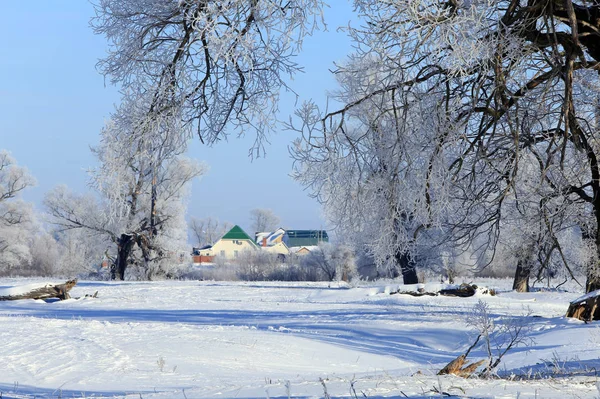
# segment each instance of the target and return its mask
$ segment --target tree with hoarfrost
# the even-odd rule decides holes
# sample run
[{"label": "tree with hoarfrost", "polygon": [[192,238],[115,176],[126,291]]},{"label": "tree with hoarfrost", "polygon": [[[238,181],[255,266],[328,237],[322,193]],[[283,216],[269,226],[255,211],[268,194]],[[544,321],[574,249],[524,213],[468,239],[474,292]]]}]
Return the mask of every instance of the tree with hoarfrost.
[{"label": "tree with hoarfrost", "polygon": [[289,89],[285,80],[301,69],[294,61],[304,37],[319,25],[323,4],[321,0],[236,0],[221,2],[197,0],[100,0],[95,6],[96,14],[92,21],[93,31],[106,37],[111,48],[108,56],[99,62],[99,69],[126,91],[146,86],[152,99],[147,110],[149,116],[166,113],[176,114],[187,128],[180,132],[187,135],[193,128],[201,141],[211,144],[227,137],[232,130],[240,135],[249,130],[256,132],[256,141],[250,153],[258,156],[262,154],[265,135],[274,128],[278,99],[281,91]]},{"label": "tree with hoarfrost", "polygon": [[[146,170],[151,170],[154,177],[177,152],[184,153],[188,138],[195,132],[202,142],[212,144],[227,137],[233,131],[240,135],[249,130],[256,133],[256,140],[249,154],[259,157],[264,151],[265,136],[275,127],[275,119],[280,91],[289,89],[285,80],[301,69],[293,60],[301,46],[304,37],[318,27],[323,3],[319,0],[265,0],[214,2],[199,0],[100,0],[95,6],[96,16],[91,22],[95,32],[107,37],[111,49],[108,56],[99,62],[100,71],[122,87],[124,97],[122,109],[134,107],[136,116],[131,124],[128,112],[118,112],[114,122],[126,127],[117,129],[120,136],[116,141],[124,150],[107,152],[117,161],[102,163],[107,166],[121,162],[123,167],[132,164],[133,175],[145,177],[124,188],[105,190],[116,180],[96,179],[99,188],[110,198],[118,197],[108,203],[118,206],[109,213],[121,216],[138,228],[123,228],[115,240],[119,249],[117,259],[117,273],[122,279],[128,254],[135,241],[146,259],[151,245],[142,244],[139,238],[156,236],[155,210],[149,210],[149,219],[134,222],[140,213],[138,182],[147,180]],[[152,133],[158,131],[169,132],[167,147],[170,151],[161,151],[164,135]],[[157,193],[151,191],[151,204],[158,204]],[[114,173],[111,169],[98,175],[107,177]],[[149,234],[137,234],[140,229]],[[152,190],[161,186],[153,183]]]},{"label": "tree with hoarfrost", "polygon": [[[539,252],[566,260],[562,233],[569,229],[578,233],[595,248],[587,267],[587,291],[600,288],[598,261],[600,250],[600,180],[598,122],[600,89],[597,72],[600,68],[600,5],[592,2],[532,0],[526,3],[516,0],[497,1],[357,0],[354,4],[365,24],[348,32],[355,42],[356,53],[335,71],[342,87],[336,98],[342,104],[338,109],[322,111],[310,103],[299,110],[303,138],[294,147],[298,176],[328,207],[342,200],[348,204],[364,202],[365,191],[371,191],[372,203],[395,203],[394,198],[400,198],[398,226],[409,234],[393,236],[393,229],[384,232],[399,241],[392,248],[417,248],[421,232],[441,231],[444,241],[463,248],[478,248],[480,254],[493,255],[503,228],[512,224],[530,227],[522,236],[523,248],[516,249],[523,264],[530,263]],[[378,146],[389,152],[401,171],[394,189],[398,192],[391,202],[386,180],[378,187],[374,182],[372,162],[379,163]],[[354,189],[335,187],[341,183],[341,174],[321,184],[312,164],[344,166]]]},{"label": "tree with hoarfrost", "polygon": [[35,180],[26,169],[18,165],[13,157],[5,150],[0,150],[0,272],[10,272],[28,263],[31,259],[29,244],[35,234],[35,226],[32,205],[23,201],[19,197],[22,191],[35,184]]},{"label": "tree with hoarfrost", "polygon": [[15,160],[7,150],[0,150],[0,224],[5,226],[21,224],[27,219],[25,215],[26,211],[23,208],[23,204],[18,197],[23,190],[34,185],[35,181],[26,168],[17,165]]},{"label": "tree with hoarfrost", "polygon": [[316,270],[318,274],[323,276],[328,281],[344,281],[348,282],[357,275],[357,270],[354,252],[351,248],[345,245],[336,245],[325,242],[321,242],[317,249],[313,250],[308,254],[301,257],[299,261],[304,268]]},{"label": "tree with hoarfrost", "polygon": [[131,265],[136,266],[142,277],[149,279],[158,274],[166,274],[165,267],[173,263],[187,243],[187,226],[185,221],[186,199],[190,182],[204,173],[205,167],[181,156],[182,143],[180,119],[166,113],[156,115],[151,119],[147,118],[148,96],[144,94],[137,96],[131,96],[117,110],[102,132],[100,145],[93,150],[101,164],[91,172],[91,184],[101,197],[99,201],[93,197],[74,195],[61,186],[48,194],[45,203],[54,223],[64,230],[83,229],[108,237],[115,244],[112,273],[113,278],[124,279],[126,270]]},{"label": "tree with hoarfrost", "polygon": [[189,228],[195,241],[197,246],[200,247],[207,245],[212,245],[220,238],[230,230],[234,226],[228,222],[221,222],[217,219],[210,218],[212,217],[200,219],[192,217],[190,221]]},{"label": "tree with hoarfrost", "polygon": [[271,232],[278,228],[280,223],[280,218],[270,209],[259,208],[255,208],[250,211],[250,215],[251,225],[254,232]]},{"label": "tree with hoarfrost", "polygon": [[90,276],[96,275],[100,272],[104,255],[112,244],[105,235],[100,235],[90,230],[80,229],[72,229],[64,231],[40,231],[30,245],[31,260],[26,271],[28,274],[42,276],[59,276],[69,278],[80,275]]},{"label": "tree with hoarfrost", "polygon": [[[356,248],[363,248],[375,261],[381,274],[393,276],[402,275],[406,284],[418,283],[415,264],[420,248],[432,244],[428,236],[420,233],[427,226],[431,225],[429,212],[422,206],[426,185],[421,181],[423,172],[427,170],[427,159],[423,154],[436,151],[432,133],[441,122],[438,114],[429,110],[437,104],[433,101],[417,102],[409,108],[416,96],[409,93],[399,97],[379,96],[349,109],[345,118],[349,123],[342,127],[339,135],[325,136],[318,107],[307,103],[297,112],[304,124],[300,129],[312,142],[298,140],[293,150],[295,161],[295,178],[308,187],[325,207],[326,216]],[[379,63],[371,57],[351,57],[348,64],[348,72],[337,74],[340,89],[335,99],[340,102],[353,102],[386,80],[386,75],[379,68]],[[435,177],[438,165],[431,165],[430,174]],[[382,111],[396,107],[396,111],[388,113]],[[412,121],[421,117],[419,125]],[[425,114],[429,119],[421,118]]]}]

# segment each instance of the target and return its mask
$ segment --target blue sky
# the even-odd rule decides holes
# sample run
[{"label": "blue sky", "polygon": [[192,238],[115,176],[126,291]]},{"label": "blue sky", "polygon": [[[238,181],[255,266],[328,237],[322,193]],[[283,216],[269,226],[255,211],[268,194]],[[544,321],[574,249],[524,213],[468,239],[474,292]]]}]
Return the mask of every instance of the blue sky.
[{"label": "blue sky", "polygon": [[[0,13],[5,16],[0,27],[0,48],[2,55],[0,66],[0,149],[8,149],[21,165],[28,167],[39,183],[23,195],[40,207],[44,194],[57,185],[65,184],[77,192],[88,192],[86,170],[96,163],[88,147],[97,143],[100,130],[119,99],[118,89],[110,85],[95,69],[96,60],[103,57],[108,48],[104,37],[94,35],[89,27],[89,21],[93,14],[93,7],[88,1],[58,0],[34,0],[26,2],[0,2]],[[270,208],[281,218],[283,227],[302,229],[326,227],[319,205],[289,176],[292,166],[287,147],[297,135],[288,131],[281,131],[271,137],[271,144],[266,147],[267,157],[250,161],[248,151],[253,141],[252,135],[242,139],[231,138],[212,147],[203,146],[197,139],[190,145],[189,156],[208,163],[210,173],[194,183],[187,216],[211,217],[237,224],[249,230],[249,211],[254,208]],[[342,61],[351,49],[349,39],[342,33],[336,32],[337,26],[345,26],[354,18],[349,2],[337,0],[324,14],[329,29],[306,39],[298,62],[305,67],[305,73],[296,76],[291,85],[300,96],[300,101],[312,98],[324,104],[326,91],[335,88],[335,82],[328,70],[333,69],[333,61]],[[283,119],[293,112],[295,97],[285,93],[280,108]]]}]

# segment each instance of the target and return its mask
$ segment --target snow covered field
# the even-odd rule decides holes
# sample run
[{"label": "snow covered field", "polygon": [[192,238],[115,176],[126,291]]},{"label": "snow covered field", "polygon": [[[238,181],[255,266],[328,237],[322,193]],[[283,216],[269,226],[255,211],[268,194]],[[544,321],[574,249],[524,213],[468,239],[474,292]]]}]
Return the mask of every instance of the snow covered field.
[{"label": "snow covered field", "polygon": [[[0,302],[0,391],[3,398],[127,397],[132,398],[272,398],[325,397],[339,397],[378,398],[385,397],[410,398],[449,397],[436,389],[460,398],[600,398],[595,370],[600,370],[600,324],[564,319],[568,303],[582,293],[578,292],[539,292],[523,294],[508,292],[510,282],[485,282],[489,286],[500,288],[500,295],[460,298],[389,295],[397,286],[380,284],[351,287],[316,283],[270,283],[184,282],[80,282],[71,292],[74,297],[97,292],[99,297],[48,303],[30,300]],[[530,344],[508,352],[498,372],[513,379],[464,379],[452,376],[436,376],[437,371],[471,345],[478,333],[465,321],[479,299],[489,304],[491,316],[500,324],[502,315],[528,319]],[[0,288],[36,282],[32,280],[0,279]],[[468,358],[476,360],[486,357],[483,347],[476,348]]]}]

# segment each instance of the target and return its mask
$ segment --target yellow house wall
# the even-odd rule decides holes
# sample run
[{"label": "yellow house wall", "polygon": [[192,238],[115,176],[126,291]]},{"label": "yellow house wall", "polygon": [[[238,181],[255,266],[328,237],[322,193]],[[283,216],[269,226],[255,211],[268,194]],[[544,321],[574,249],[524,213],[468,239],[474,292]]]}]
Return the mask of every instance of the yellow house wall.
[{"label": "yellow house wall", "polygon": [[310,253],[310,251],[306,248],[302,248],[296,252],[294,253],[297,255],[306,255]]},{"label": "yellow house wall", "polygon": [[278,243],[272,246],[266,247],[262,247],[263,250],[268,252],[270,253],[287,255],[291,254],[287,246],[282,242],[278,242]]},{"label": "yellow house wall", "polygon": [[274,241],[275,242],[278,244],[283,243],[283,235],[281,235],[277,237]]},{"label": "yellow house wall", "polygon": [[[235,250],[238,256],[244,251],[255,250],[258,248],[248,240],[224,240],[222,239],[213,245],[212,250],[212,255],[215,256],[227,259],[235,259],[236,255]],[[239,242],[240,244],[235,243],[235,241]]]}]

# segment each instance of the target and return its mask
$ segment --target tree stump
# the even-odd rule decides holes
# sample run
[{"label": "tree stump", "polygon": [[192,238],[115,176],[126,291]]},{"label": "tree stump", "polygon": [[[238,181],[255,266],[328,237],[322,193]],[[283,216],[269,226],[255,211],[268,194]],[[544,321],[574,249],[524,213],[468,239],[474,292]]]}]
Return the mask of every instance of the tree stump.
[{"label": "tree stump", "polygon": [[63,284],[47,284],[31,285],[20,287],[12,287],[7,295],[0,295],[0,301],[27,299],[46,299],[57,298],[61,300],[70,299],[69,291],[76,285],[77,281],[76,279],[67,281]]},{"label": "tree stump", "polygon": [[600,289],[589,293],[571,302],[567,311],[566,316],[567,317],[575,318],[586,322],[594,320],[600,320]]}]

